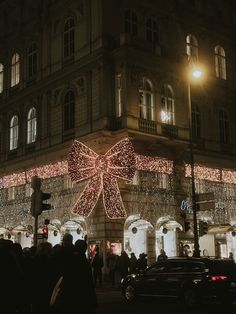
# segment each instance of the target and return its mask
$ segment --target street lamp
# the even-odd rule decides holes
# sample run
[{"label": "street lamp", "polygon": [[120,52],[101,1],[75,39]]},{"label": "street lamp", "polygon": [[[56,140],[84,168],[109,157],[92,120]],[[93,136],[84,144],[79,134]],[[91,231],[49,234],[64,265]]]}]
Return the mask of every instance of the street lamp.
[{"label": "street lamp", "polygon": [[202,77],[203,73],[201,69],[195,65],[190,62],[189,61],[188,70],[188,81],[187,79],[188,85],[188,99],[189,121],[189,131],[190,135],[189,140],[190,152],[190,156],[191,178],[191,198],[192,204],[193,222],[194,244],[194,249],[193,256],[196,257],[200,257],[199,239],[198,232],[197,216],[196,197],[195,185],[194,164],[193,139],[192,120],[192,110],[191,89],[191,82],[200,80]]}]

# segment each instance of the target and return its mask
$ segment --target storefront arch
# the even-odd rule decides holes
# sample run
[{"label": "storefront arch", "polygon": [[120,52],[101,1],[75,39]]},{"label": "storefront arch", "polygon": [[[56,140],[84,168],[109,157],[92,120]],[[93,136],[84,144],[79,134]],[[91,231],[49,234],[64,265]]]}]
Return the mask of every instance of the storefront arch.
[{"label": "storefront arch", "polygon": [[82,217],[77,217],[79,218],[72,219],[67,221],[62,225],[60,229],[61,236],[62,238],[64,234],[69,233],[73,236],[73,243],[74,243],[79,239],[84,239],[85,235],[87,235],[87,226],[84,218]]},{"label": "storefront arch", "polygon": [[142,219],[141,218],[140,214],[136,214],[128,217],[124,225],[124,250],[130,255],[132,252],[135,253],[136,257],[140,257],[138,256],[143,253],[148,254],[148,233],[155,229],[154,228],[152,224],[146,220]]},{"label": "storefront arch", "polygon": [[168,257],[173,256],[177,256],[177,230],[181,230],[182,232],[183,228],[182,225],[176,221],[173,217],[169,216],[165,216],[159,218],[156,223],[156,256],[160,255],[160,250],[163,249],[166,253]]},{"label": "storefront arch", "polygon": [[11,239],[12,241],[20,244],[22,248],[29,247],[33,246],[32,245],[32,236],[29,232],[29,231],[27,227],[22,225],[19,225],[15,227],[11,230]]}]

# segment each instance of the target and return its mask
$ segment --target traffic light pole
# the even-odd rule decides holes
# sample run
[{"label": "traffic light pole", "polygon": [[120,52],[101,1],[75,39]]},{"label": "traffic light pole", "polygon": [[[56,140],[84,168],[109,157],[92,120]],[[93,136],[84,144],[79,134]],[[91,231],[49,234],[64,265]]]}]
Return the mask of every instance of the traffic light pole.
[{"label": "traffic light pole", "polygon": [[34,220],[34,239],[33,244],[36,248],[37,247],[38,239],[37,235],[38,233],[38,215],[35,215]]}]

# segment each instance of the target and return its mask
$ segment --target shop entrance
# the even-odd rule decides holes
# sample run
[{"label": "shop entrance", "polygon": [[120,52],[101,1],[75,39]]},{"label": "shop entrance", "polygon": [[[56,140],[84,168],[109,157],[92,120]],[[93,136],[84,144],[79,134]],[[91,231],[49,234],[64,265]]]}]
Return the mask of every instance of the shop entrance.
[{"label": "shop entrance", "polygon": [[175,256],[177,256],[177,229],[182,230],[182,226],[179,223],[170,217],[168,216],[166,217],[162,217],[157,221],[156,228],[156,255],[157,257],[160,253],[161,249],[164,249],[168,257]]},{"label": "shop entrance", "polygon": [[153,227],[150,222],[146,221],[147,220],[140,219],[140,215],[133,215],[135,216],[131,216],[126,220],[124,234],[124,249],[127,253],[129,255],[133,252],[136,256],[138,258],[140,254],[144,253],[147,254],[148,252],[148,233],[149,229],[153,229]]}]

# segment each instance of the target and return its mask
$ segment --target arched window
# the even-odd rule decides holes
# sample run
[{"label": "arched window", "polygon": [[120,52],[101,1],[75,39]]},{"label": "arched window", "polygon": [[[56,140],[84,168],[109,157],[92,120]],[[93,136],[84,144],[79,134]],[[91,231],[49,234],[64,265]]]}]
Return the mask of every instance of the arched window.
[{"label": "arched window", "polygon": [[27,118],[27,144],[28,144],[32,143],[36,141],[37,127],[36,109],[33,107],[29,110]]},{"label": "arched window", "polygon": [[3,85],[4,73],[4,69],[3,64],[0,63],[0,93],[4,92],[3,91]]},{"label": "arched window", "polygon": [[74,55],[74,46],[75,28],[75,23],[73,18],[71,17],[67,19],[64,25],[64,58],[68,58]]},{"label": "arched window", "polygon": [[11,119],[10,124],[10,150],[16,149],[18,146],[19,127],[18,122],[18,118],[15,114]]},{"label": "arched window", "polygon": [[18,84],[20,79],[20,57],[18,53],[15,53],[12,58],[11,67],[11,87],[12,87]]},{"label": "arched window", "polygon": [[30,78],[34,77],[37,73],[38,59],[38,52],[37,45],[36,43],[32,43],[29,47],[28,52],[28,74],[29,78]]},{"label": "arched window", "polygon": [[74,128],[74,120],[75,102],[75,96],[73,91],[68,91],[66,95],[65,94],[64,105],[64,129],[65,131],[70,129]]},{"label": "arched window", "polygon": [[125,13],[125,32],[133,36],[137,36],[137,16],[135,12],[131,10],[127,10]]},{"label": "arched window", "polygon": [[224,48],[220,46],[216,46],[215,49],[215,65],[216,77],[222,79],[226,80],[226,58]]},{"label": "arched window", "polygon": [[223,143],[229,143],[230,138],[229,137],[229,121],[227,112],[225,110],[221,109],[219,112],[219,128],[220,142]]},{"label": "arched window", "polygon": [[173,125],[175,123],[174,106],[174,95],[173,90],[171,86],[167,84],[166,84],[162,87],[161,96],[161,101],[162,105],[161,112],[161,121],[164,123]]},{"label": "arched window", "polygon": [[189,34],[188,36],[187,34],[186,41],[186,52],[188,57],[191,58],[195,59],[196,61],[198,58],[198,42],[195,36],[191,34]]},{"label": "arched window", "polygon": [[199,107],[198,105],[193,103],[192,106],[192,136],[195,137],[201,137],[201,127],[200,112]]},{"label": "arched window", "polygon": [[149,42],[154,43],[158,43],[159,41],[159,35],[157,22],[152,18],[149,18],[146,22],[146,37]]},{"label": "arched window", "polygon": [[144,77],[140,80],[139,91],[139,98],[140,114],[140,118],[150,120],[154,120],[154,97],[153,88],[152,84],[150,80]]}]

